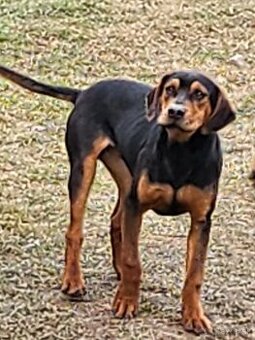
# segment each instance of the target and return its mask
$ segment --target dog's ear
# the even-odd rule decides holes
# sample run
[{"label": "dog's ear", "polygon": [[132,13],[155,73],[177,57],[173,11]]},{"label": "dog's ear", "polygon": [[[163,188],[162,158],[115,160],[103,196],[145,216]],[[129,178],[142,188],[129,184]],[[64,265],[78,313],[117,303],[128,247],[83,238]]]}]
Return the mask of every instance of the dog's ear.
[{"label": "dog's ear", "polygon": [[152,121],[158,114],[158,109],[159,111],[158,104],[158,87],[154,87],[147,95],[145,101],[146,110],[146,114],[148,121]]},{"label": "dog's ear", "polygon": [[213,131],[217,131],[221,129],[236,119],[236,114],[234,110],[227,99],[224,93],[217,86],[217,97],[216,104],[214,109],[208,118],[203,130],[207,132]]},{"label": "dog's ear", "polygon": [[151,121],[160,114],[160,98],[162,94],[164,87],[164,86],[167,81],[172,75],[173,74],[166,74],[161,80],[159,85],[158,86],[153,88],[147,95],[145,99],[146,113],[147,118],[150,122]]}]

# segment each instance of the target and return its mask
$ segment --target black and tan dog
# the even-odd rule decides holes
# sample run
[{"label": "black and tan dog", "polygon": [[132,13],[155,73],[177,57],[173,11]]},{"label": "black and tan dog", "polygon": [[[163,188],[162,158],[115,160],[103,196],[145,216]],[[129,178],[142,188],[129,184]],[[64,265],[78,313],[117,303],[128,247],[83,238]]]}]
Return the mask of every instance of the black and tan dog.
[{"label": "black and tan dog", "polygon": [[235,119],[235,114],[229,103],[217,85],[205,76],[196,72],[181,71],[166,74],[156,88],[138,82],[126,80],[110,80],[102,81],[83,91],[67,88],[45,85],[4,67],[0,67],[0,75],[31,91],[47,95],[72,102],[75,106],[68,120],[66,135],[66,145],[70,162],[70,176],[68,185],[70,197],[71,221],[66,234],[66,261],[62,287],[62,291],[71,296],[84,293],[84,283],[79,261],[83,237],[82,228],[85,204],[95,175],[97,160],[101,160],[109,171],[118,187],[119,194],[117,203],[111,218],[111,239],[114,267],[121,280],[113,303],[114,314],[119,317],[136,315],[138,307],[141,267],[138,248],[138,240],[143,214],[150,209],[161,215],[177,215],[188,212],[191,218],[191,228],[188,236],[186,264],[186,278],[182,294],[182,323],[186,329],[197,333],[211,331],[211,323],[205,315],[200,300],[200,292],[204,274],[204,266],[211,225],[211,216],[215,206],[222,163],[222,156],[219,138],[216,132]]}]

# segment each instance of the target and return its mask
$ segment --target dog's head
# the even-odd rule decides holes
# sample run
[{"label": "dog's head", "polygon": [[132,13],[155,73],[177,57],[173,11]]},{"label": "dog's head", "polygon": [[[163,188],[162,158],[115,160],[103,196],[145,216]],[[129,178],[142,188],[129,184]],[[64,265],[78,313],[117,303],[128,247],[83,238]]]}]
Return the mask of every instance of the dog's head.
[{"label": "dog's head", "polygon": [[204,134],[219,130],[231,122],[235,119],[235,113],[233,109],[223,93],[215,83],[203,74],[197,72],[187,71],[179,71],[165,75],[162,79],[158,87],[154,88],[147,96],[147,116],[149,120],[156,119],[158,124],[165,127],[170,135],[180,141],[185,141],[189,139],[192,134],[199,130]]}]

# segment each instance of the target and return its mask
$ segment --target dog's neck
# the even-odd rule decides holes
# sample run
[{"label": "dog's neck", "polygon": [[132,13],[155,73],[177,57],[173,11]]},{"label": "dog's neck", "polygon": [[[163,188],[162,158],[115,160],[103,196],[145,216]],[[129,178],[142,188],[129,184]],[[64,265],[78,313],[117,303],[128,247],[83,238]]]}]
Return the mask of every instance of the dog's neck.
[{"label": "dog's neck", "polygon": [[164,128],[168,136],[168,139],[170,142],[179,143],[181,144],[189,142],[189,141],[192,137],[194,133],[195,132],[186,132],[181,130],[177,128]]},{"label": "dog's neck", "polygon": [[[215,132],[205,136],[198,131],[192,135],[188,141],[182,143],[170,138],[165,128],[159,127],[157,129],[157,134],[151,134],[155,137],[146,150],[149,150],[145,158],[146,162],[140,169],[144,167],[148,169],[148,173],[152,181],[167,183],[174,183],[178,187],[191,180],[192,173],[196,173],[196,177],[202,177],[203,170],[208,171],[211,167],[212,171],[217,171],[214,159],[218,159],[221,154],[219,140]],[[200,179],[195,178],[196,181]]]},{"label": "dog's neck", "polygon": [[172,152],[177,151],[181,154],[186,152],[193,153],[197,151],[201,152],[204,143],[210,141],[217,133],[206,134],[208,135],[202,134],[200,130],[198,130],[195,132],[186,133],[180,130],[176,129],[170,129],[162,127],[158,127],[157,136],[157,140],[155,146],[156,151],[160,153],[164,150],[167,154]]}]

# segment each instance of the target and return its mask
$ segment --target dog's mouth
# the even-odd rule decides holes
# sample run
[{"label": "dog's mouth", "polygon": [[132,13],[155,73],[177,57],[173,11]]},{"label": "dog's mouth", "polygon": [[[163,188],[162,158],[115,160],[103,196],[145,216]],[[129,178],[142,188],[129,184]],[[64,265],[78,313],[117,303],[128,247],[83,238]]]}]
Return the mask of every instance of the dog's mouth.
[{"label": "dog's mouth", "polygon": [[175,123],[171,123],[164,126],[169,129],[177,129],[183,132],[191,132],[194,130],[184,128],[179,125]]},{"label": "dog's mouth", "polygon": [[177,119],[170,117],[167,115],[163,114],[159,116],[157,121],[159,125],[170,130],[176,129],[177,130],[184,133],[191,133],[195,131],[193,130],[196,130],[191,122],[184,117]]},{"label": "dog's mouth", "polygon": [[184,127],[176,121],[172,121],[172,122],[164,124],[160,124],[166,128],[171,130],[172,129],[176,129],[184,133],[190,133],[194,131],[193,129],[189,129],[185,127]]}]

